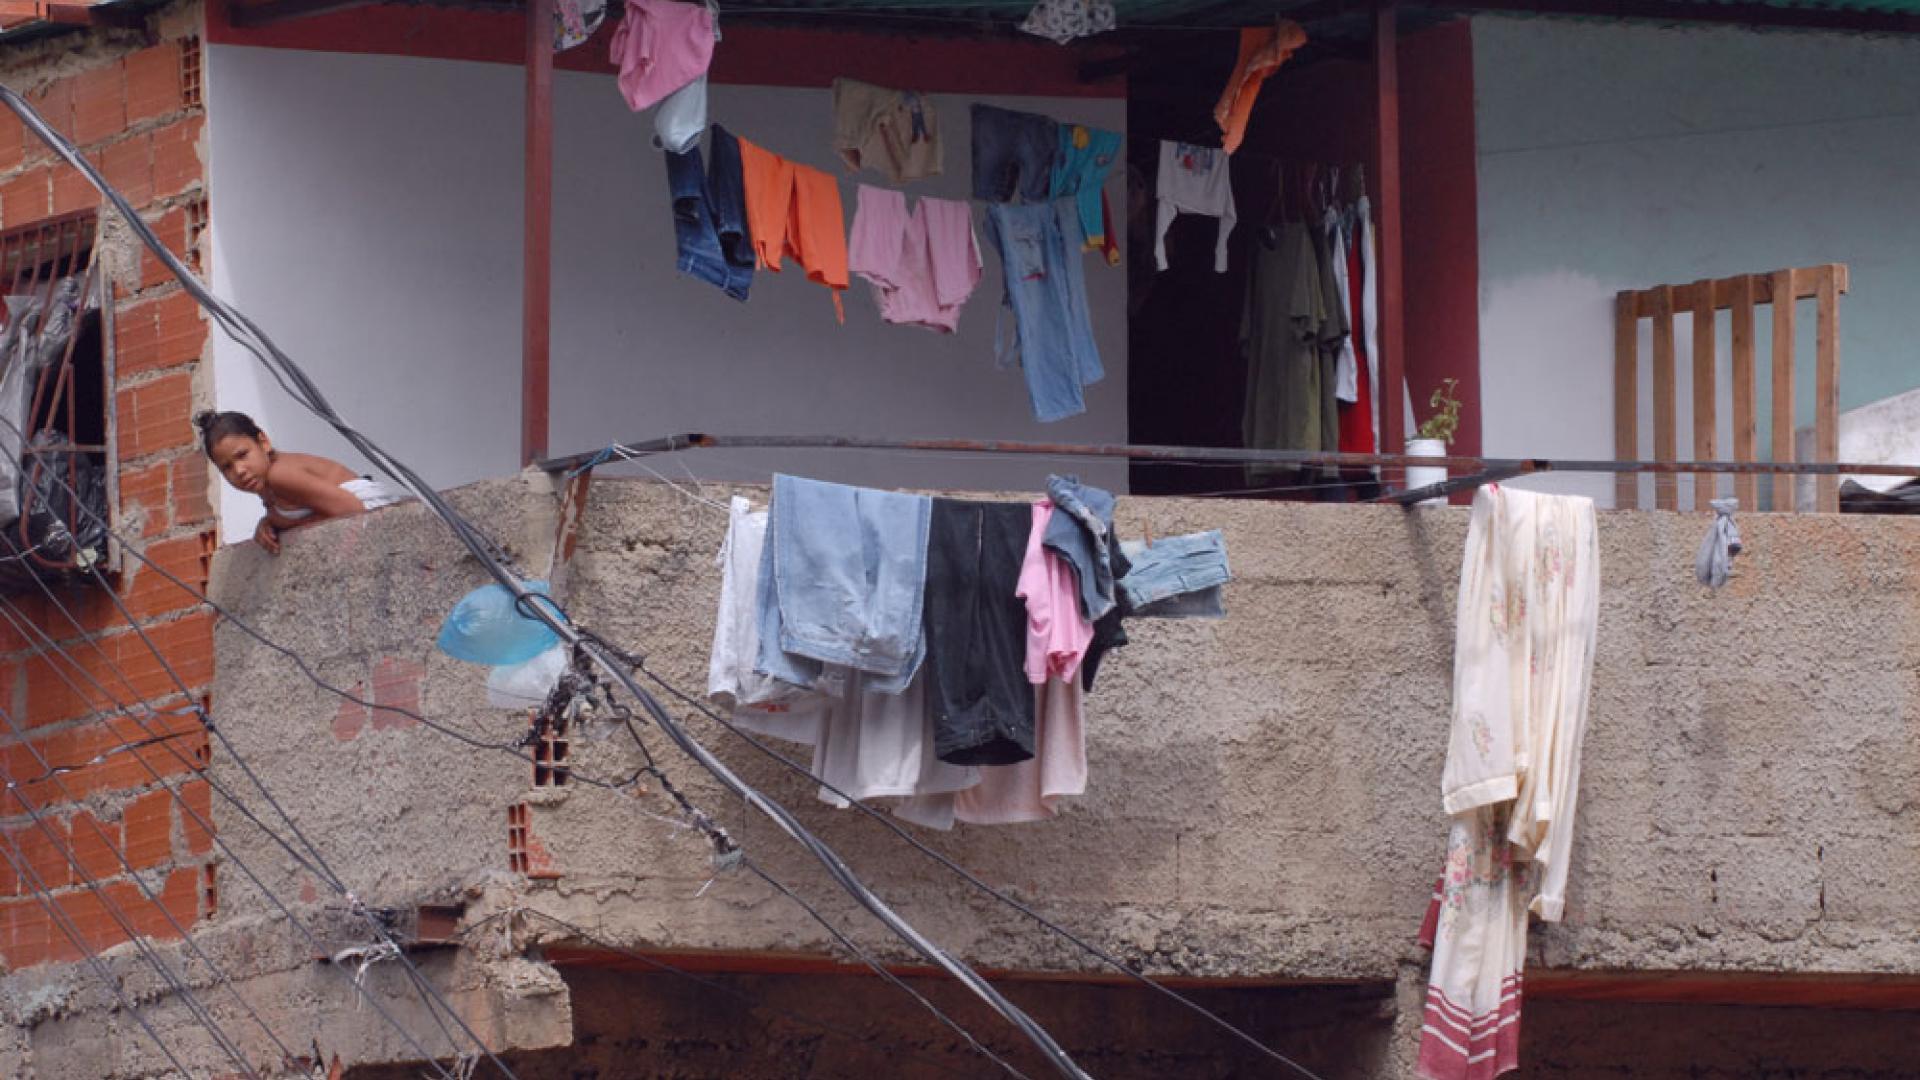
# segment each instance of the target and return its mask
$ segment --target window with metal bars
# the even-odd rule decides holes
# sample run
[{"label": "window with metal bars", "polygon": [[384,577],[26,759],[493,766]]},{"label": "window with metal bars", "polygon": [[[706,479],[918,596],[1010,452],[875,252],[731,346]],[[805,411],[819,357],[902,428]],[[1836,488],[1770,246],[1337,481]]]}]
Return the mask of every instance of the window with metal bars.
[{"label": "window with metal bars", "polygon": [[93,258],[97,224],[93,210],[58,216],[0,233],[0,280],[5,286],[0,322],[0,587],[25,583],[31,575],[80,574],[108,560],[107,525],[114,501],[112,361],[102,303],[108,292]]}]

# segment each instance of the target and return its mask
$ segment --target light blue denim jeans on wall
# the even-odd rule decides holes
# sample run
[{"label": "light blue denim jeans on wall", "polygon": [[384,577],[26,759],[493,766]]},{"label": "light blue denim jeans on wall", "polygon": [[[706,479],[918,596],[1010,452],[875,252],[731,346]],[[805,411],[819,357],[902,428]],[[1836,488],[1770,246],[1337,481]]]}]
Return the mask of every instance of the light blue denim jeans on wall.
[{"label": "light blue denim jeans on wall", "polygon": [[877,676],[866,689],[897,694],[909,685],[926,654],[922,617],[931,503],[930,498],[776,475],[760,581],[760,653],[755,670],[798,686],[813,686],[823,663],[843,665]]},{"label": "light blue denim jeans on wall", "polygon": [[1122,542],[1122,549],[1132,566],[1118,584],[1120,595],[1132,615],[1147,617],[1224,617],[1222,587],[1230,578],[1223,535],[1217,529],[1159,540],[1151,544],[1131,540]]}]

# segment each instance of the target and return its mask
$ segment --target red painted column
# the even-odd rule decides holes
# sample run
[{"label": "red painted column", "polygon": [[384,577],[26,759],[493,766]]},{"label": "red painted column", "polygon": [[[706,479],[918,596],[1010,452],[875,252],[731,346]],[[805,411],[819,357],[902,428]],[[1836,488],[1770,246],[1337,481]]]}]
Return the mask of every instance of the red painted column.
[{"label": "red painted column", "polygon": [[523,267],[524,273],[521,454],[523,465],[545,457],[548,450],[550,355],[552,222],[552,0],[528,0],[526,32],[526,118]]},{"label": "red painted column", "polygon": [[1397,10],[1390,2],[1377,7],[1374,61],[1376,100],[1376,129],[1378,172],[1378,204],[1375,211],[1379,250],[1379,330],[1382,354],[1380,366],[1383,452],[1398,453],[1404,448],[1404,378],[1406,349],[1402,246],[1399,73]]}]

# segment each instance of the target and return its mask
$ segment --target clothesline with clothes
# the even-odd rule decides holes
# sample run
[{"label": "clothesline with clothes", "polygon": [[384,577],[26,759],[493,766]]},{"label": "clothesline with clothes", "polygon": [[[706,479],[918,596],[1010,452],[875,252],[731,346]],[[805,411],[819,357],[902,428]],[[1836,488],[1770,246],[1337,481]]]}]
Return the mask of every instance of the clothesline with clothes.
[{"label": "clothesline with clothes", "polygon": [[[900,189],[859,182],[849,231],[838,177],[708,122],[707,73],[719,34],[715,7],[672,0],[626,0],[623,17],[610,42],[621,94],[633,111],[654,110],[655,144],[664,151],[674,218],[677,270],[746,301],[755,271],[778,272],[789,257],[830,292],[838,321],[845,322],[843,294],[856,274],[869,282],[883,321],[951,334],[984,271],[973,206],[968,201],[921,196],[911,204]],[[1092,329],[1081,255],[1099,250],[1108,265],[1117,265],[1120,251],[1105,183],[1120,155],[1121,133],[975,103],[970,110],[971,194],[1004,273],[1002,305],[1012,318],[1011,340],[996,326],[995,355],[999,368],[1022,367],[1035,418],[1046,423],[1085,412],[1083,389],[1105,377]],[[875,170],[896,186],[942,174],[945,142],[938,112],[927,95],[841,78],[832,83],[833,151],[850,173]],[[563,4],[556,44],[587,40],[598,22]]]},{"label": "clothesline with clothes", "polygon": [[1084,703],[1105,654],[1127,642],[1123,620],[1134,618],[1224,618],[1222,587],[1230,579],[1224,540],[1217,530],[1147,542],[1120,541],[1113,530],[1113,495],[1070,477],[1050,476],[1046,496],[1027,503],[974,501],[881,491],[777,475],[769,509],[755,512],[744,497],[731,499],[728,530],[717,559],[723,575],[709,671],[709,695],[749,731],[813,747],[813,771],[825,802],[887,800],[899,818],[934,829],[1050,819],[1088,784]]}]

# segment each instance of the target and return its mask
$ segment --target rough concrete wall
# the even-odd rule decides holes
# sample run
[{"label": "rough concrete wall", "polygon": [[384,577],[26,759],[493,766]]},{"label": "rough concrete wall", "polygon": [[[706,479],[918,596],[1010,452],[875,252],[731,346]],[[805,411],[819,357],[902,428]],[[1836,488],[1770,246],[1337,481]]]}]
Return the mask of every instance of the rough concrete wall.
[{"label": "rough concrete wall", "polygon": [[[1052,823],[925,835],[927,842],[1090,939],[1163,973],[1398,983],[1388,1058],[1372,1075],[1400,1075],[1417,1016],[1421,953],[1411,944],[1442,850],[1437,784],[1446,729],[1455,586],[1464,512],[1125,499],[1118,513],[1124,534],[1223,527],[1236,570],[1223,623],[1138,622],[1089,701],[1092,792]],[[1705,518],[1653,513],[1602,516],[1603,615],[1568,923],[1534,931],[1537,968],[1915,973],[1912,790],[1914,600],[1920,533],[1900,520],[1748,516],[1734,584],[1712,596],[1691,582],[1690,561]],[[670,823],[671,805],[648,780],[637,794],[532,787],[530,765],[318,690],[286,660],[226,623],[218,632],[217,712],[224,731],[359,899],[380,907],[464,898],[472,921],[522,906],[566,917],[619,944],[660,949],[833,953],[829,936],[787,901],[742,874],[714,875],[701,840]],[[419,507],[402,507],[296,534],[279,560],[241,546],[216,557],[215,597],[340,686],[411,708],[483,742],[510,743],[526,732],[526,718],[484,708],[481,672],[436,654],[430,640],[445,611],[484,577]],[[723,517],[659,484],[597,484],[570,582],[574,613],[681,687],[703,687]],[[795,808],[908,917],[969,960],[1011,970],[1088,971],[1093,963],[962,887],[872,824],[815,802],[809,787],[695,716],[691,728],[755,783]],[[412,1060],[400,1038],[356,1010],[343,975],[314,964],[232,863],[220,866],[222,910],[207,932],[258,933],[282,950],[263,966],[293,1039],[319,1032],[347,1064]],[[476,1025],[503,1046],[564,1044],[574,1000],[536,951],[567,936],[523,917],[510,941],[494,927],[474,935],[479,953],[437,970]],[[907,957],[828,888],[803,856],[649,732],[667,772],[739,837],[752,857],[884,958]],[[328,942],[359,943],[335,893],[219,800],[215,818],[234,855],[305,917],[332,912]],[[552,497],[517,479],[463,489],[456,499],[531,568],[543,568],[554,519]],[[574,737],[574,765],[586,776],[627,777],[639,764],[629,741],[592,722]],[[540,877],[508,872],[508,809],[524,803]],[[233,762],[216,754],[212,777],[248,791]],[[391,968],[370,973],[398,1002],[408,989]]]},{"label": "rough concrete wall", "polygon": [[[1159,968],[1190,973],[1391,979],[1421,956],[1410,944],[1440,861],[1443,826],[1436,792],[1446,733],[1457,570],[1467,514],[1218,502],[1125,500],[1118,514],[1124,534],[1223,527],[1236,573],[1224,623],[1139,622],[1088,702],[1092,791],[1057,822],[1006,829],[965,829],[929,840],[989,879]],[[1907,811],[1914,782],[1913,585],[1920,535],[1905,521],[1749,515],[1735,582],[1715,596],[1693,582],[1690,563],[1706,519],[1689,514],[1603,515],[1603,608],[1568,921],[1534,933],[1538,961],[1553,967],[1916,972],[1920,950],[1909,933],[1916,893],[1906,857],[1920,839]],[[723,517],[656,484],[618,484],[597,489],[577,569],[577,613],[685,688],[702,686]],[[819,947],[821,936],[751,887],[684,901],[709,875],[697,858],[665,863],[645,826],[569,806],[535,814],[565,879],[558,889],[639,889],[636,912],[647,939],[676,946]],[[804,811],[891,898],[969,956],[1011,968],[1082,963],[997,913],[870,825],[814,805],[804,783],[765,765],[704,723],[699,729],[757,782]],[[832,905],[813,870],[771,831],[700,787],[767,866]]]}]

